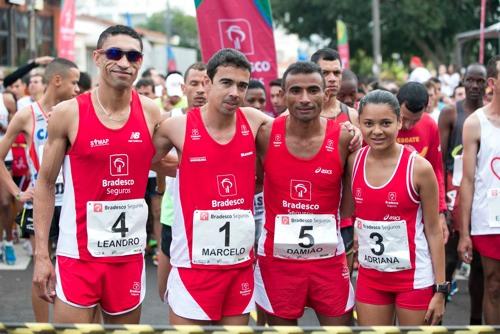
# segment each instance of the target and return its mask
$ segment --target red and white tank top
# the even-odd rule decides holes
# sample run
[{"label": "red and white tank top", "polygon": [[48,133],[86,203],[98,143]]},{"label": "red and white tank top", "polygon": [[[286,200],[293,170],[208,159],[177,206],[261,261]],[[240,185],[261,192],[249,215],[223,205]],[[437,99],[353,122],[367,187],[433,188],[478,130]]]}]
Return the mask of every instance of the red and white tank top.
[{"label": "red and white tank top", "polygon": [[264,197],[266,218],[264,228],[259,241],[258,254],[288,260],[312,260],[328,258],[344,253],[344,247],[340,233],[338,212],[342,189],[342,182],[343,167],[338,149],[338,144],[340,136],[340,127],[334,120],[327,120],[325,135],[323,142],[317,154],[308,159],[299,158],[291,154],[286,145],[286,121],[288,117],[279,117],[274,120],[267,153],[264,162]]},{"label": "red and white tank top", "polygon": [[[34,188],[38,177],[38,173],[42,162],[44,145],[47,142],[48,134],[47,128],[48,124],[48,116],[37,101],[30,105],[32,111],[33,127],[31,137],[31,141],[27,146],[27,158],[28,166],[31,176],[30,185]],[[57,179],[55,189],[55,206],[61,206],[64,189],[62,174],[60,171]],[[26,202],[23,207],[30,209],[32,208],[32,202]]]},{"label": "red and white tank top", "polygon": [[484,108],[480,108],[474,113],[477,115],[480,125],[480,149],[477,155],[476,166],[476,170],[474,180],[474,192],[471,215],[471,235],[489,235],[500,234],[500,146],[497,141],[500,134],[500,128],[496,127],[487,117],[484,112]]},{"label": "red and white tank top", "polygon": [[79,118],[78,132],[73,145],[65,156],[64,165],[65,190],[60,222],[60,231],[56,254],[69,257],[104,262],[118,262],[134,260],[142,257],[146,242],[147,207],[144,198],[151,161],[155,151],[139,97],[136,92],[132,91],[129,119],[120,129],[109,129],[101,123],[96,114],[89,93],[78,96]]},{"label": "red and white tank top", "polygon": [[398,163],[392,175],[384,185],[375,187],[368,183],[366,175],[367,164],[366,160],[371,148],[367,146],[359,150],[354,163],[352,181],[352,192],[355,203],[355,212],[356,220],[354,224],[359,246],[358,255],[360,266],[358,279],[376,289],[391,291],[403,291],[431,286],[434,282],[433,270],[427,241],[425,236],[420,198],[413,185],[413,169],[415,157],[415,153],[402,146]]},{"label": "red and white tank top", "polygon": [[184,143],[176,181],[176,190],[177,194],[174,198],[174,223],[172,227],[171,262],[173,266],[212,269],[225,269],[251,265],[254,256],[253,251],[255,225],[252,214],[255,183],[255,171],[256,155],[254,137],[250,127],[242,111],[238,109],[236,113],[236,130],[233,138],[226,144],[220,144],[213,139],[205,128],[200,109],[196,108],[188,112]]}]

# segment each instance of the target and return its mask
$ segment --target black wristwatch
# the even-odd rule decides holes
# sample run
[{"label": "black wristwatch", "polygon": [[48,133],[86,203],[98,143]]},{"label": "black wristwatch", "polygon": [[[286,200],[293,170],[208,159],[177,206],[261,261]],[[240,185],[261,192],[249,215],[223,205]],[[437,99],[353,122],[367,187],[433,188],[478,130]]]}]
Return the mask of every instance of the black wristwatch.
[{"label": "black wristwatch", "polygon": [[447,297],[450,292],[451,287],[451,283],[447,281],[444,282],[439,284],[435,284],[433,287],[433,289],[434,293],[439,292],[437,293],[441,293],[445,296],[443,297]]}]

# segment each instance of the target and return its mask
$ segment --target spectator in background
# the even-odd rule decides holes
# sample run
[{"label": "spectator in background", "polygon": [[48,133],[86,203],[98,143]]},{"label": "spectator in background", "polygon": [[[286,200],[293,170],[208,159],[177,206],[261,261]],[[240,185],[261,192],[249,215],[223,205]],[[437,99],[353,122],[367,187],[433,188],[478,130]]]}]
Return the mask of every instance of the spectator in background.
[{"label": "spectator in background", "polygon": [[183,77],[180,73],[176,72],[171,72],[166,79],[166,91],[168,96],[165,107],[166,110],[169,111],[176,108],[180,108],[182,109],[187,107],[187,101],[184,96],[182,88],[184,81]]},{"label": "spectator in background", "polygon": [[411,56],[410,64],[411,72],[409,77],[408,82],[416,82],[423,83],[427,81],[431,78],[431,75],[429,71],[425,68],[423,63],[420,57],[414,56],[412,58]]},{"label": "spectator in background", "polygon": [[32,102],[38,101],[42,96],[45,90],[46,86],[45,81],[41,72],[40,72],[33,74],[29,77],[28,92]]},{"label": "spectator in background", "polygon": [[141,95],[145,96],[155,101],[156,97],[154,90],[155,88],[155,85],[152,79],[141,79],[136,83],[135,87],[136,91]]},{"label": "spectator in background", "polygon": [[266,100],[267,100],[266,96],[265,87],[260,80],[250,79],[249,84],[245,98],[244,102],[244,106],[248,107],[252,107],[261,111],[271,116],[265,109],[266,105]]},{"label": "spectator in background", "polygon": [[466,95],[465,88],[462,83],[458,83],[460,84],[453,90],[453,94],[452,99],[455,103],[461,101],[465,99]]},{"label": "spectator in background", "polygon": [[429,114],[436,123],[437,124],[440,112],[439,108],[437,107],[438,103],[438,97],[436,91],[436,87],[433,81],[429,80],[424,83],[424,85],[427,90],[427,91],[429,97],[427,107],[425,108],[425,112]]},{"label": "spectator in background", "polygon": [[342,78],[341,85],[339,92],[337,95],[337,99],[348,106],[352,108],[357,109],[358,99],[357,101],[358,85],[358,79],[355,73],[348,69],[344,69],[342,74]]},{"label": "spectator in background", "polygon": [[286,109],[286,108],[284,100],[284,96],[282,86],[281,87],[282,82],[281,78],[276,78],[278,79],[273,80],[269,83],[270,89],[270,96],[271,102],[273,109],[274,115],[277,116],[283,113]]},{"label": "spectator in background", "polygon": [[82,94],[88,91],[92,88],[92,80],[89,74],[85,72],[80,72],[80,76],[78,84],[80,90],[80,94]]},{"label": "spectator in background", "polygon": [[15,95],[17,103],[17,110],[19,110],[27,106],[32,103],[31,98],[26,94],[27,86],[26,82],[25,82],[24,78],[20,78],[16,80],[12,83],[12,84],[6,87],[7,90],[12,92]]}]

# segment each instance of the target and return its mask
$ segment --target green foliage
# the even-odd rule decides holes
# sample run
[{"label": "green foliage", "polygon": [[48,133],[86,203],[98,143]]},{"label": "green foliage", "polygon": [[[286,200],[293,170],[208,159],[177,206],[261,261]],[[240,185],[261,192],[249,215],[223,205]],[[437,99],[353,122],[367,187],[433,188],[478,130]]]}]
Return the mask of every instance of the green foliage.
[{"label": "green foliage", "polygon": [[[196,18],[192,16],[186,15],[179,9],[170,9],[170,15],[171,22],[170,24],[172,36],[178,35],[180,39],[179,46],[198,48],[198,36]],[[145,24],[139,25],[142,27],[151,30],[166,33],[165,20],[165,10],[152,15]]]},{"label": "green foliage", "polygon": [[[417,55],[432,63],[436,66],[441,63],[449,63],[452,59],[454,48],[454,37],[458,33],[479,28],[480,6],[480,0],[380,0],[381,44],[382,59],[389,59],[393,53],[399,53],[406,65],[412,55]],[[325,38],[336,40],[336,19],[342,19],[347,25],[351,53],[356,54],[358,50],[364,50],[366,55],[372,55],[372,15],[371,0],[311,0],[307,1],[299,0],[271,0],[275,22],[283,26],[289,31],[307,39],[310,35],[315,33]],[[500,20],[500,0],[488,0],[487,7],[486,26],[496,23]],[[463,59],[467,62],[472,60]]]}]

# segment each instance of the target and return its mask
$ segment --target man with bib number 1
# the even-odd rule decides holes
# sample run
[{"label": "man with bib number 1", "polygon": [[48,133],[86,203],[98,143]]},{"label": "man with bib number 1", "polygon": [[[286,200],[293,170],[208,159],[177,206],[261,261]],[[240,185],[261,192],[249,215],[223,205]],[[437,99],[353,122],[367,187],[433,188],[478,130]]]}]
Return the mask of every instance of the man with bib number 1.
[{"label": "man with bib number 1", "polygon": [[339,226],[339,208],[342,190],[342,178],[352,136],[346,128],[340,126],[333,120],[320,117],[325,95],[325,82],[320,66],[310,62],[299,62],[289,66],[283,77],[284,96],[290,115],[274,119],[274,123],[263,126],[257,137],[257,148],[263,162],[264,178],[264,197],[266,217],[258,248],[258,263],[255,270],[256,302],[266,313],[270,325],[296,325],[306,306],[313,308],[322,325],[350,325],[354,296]]},{"label": "man with bib number 1", "polygon": [[451,283],[445,281],[443,236],[438,215],[438,188],[435,174],[429,162],[396,141],[398,131],[402,125],[399,103],[395,96],[389,92],[378,90],[369,93],[360,101],[359,112],[360,128],[367,146],[349,156],[347,175],[352,176],[352,194],[354,201],[356,219],[354,223],[355,233],[358,240],[358,251],[359,269],[356,292],[356,305],[359,326],[388,326],[393,324],[395,315],[400,326],[434,325],[441,321],[444,311],[444,302]]},{"label": "man with bib number 1", "polygon": [[500,325],[500,310],[498,306],[500,302],[500,253],[499,249],[500,239],[500,147],[498,140],[500,133],[500,56],[498,55],[489,60],[487,67],[487,84],[493,91],[493,98],[490,104],[478,109],[465,120],[463,132],[463,176],[460,190],[461,196],[460,203],[462,219],[458,252],[462,260],[467,263],[471,263],[473,256],[472,249],[475,248],[480,255],[484,274],[484,286],[483,309],[485,323],[491,325]]},{"label": "man with bib number 1", "polygon": [[251,65],[242,53],[232,49],[221,49],[207,62],[207,102],[202,108],[193,108],[188,114],[164,120],[155,134],[155,143],[158,148],[157,157],[161,157],[173,147],[177,149],[179,159],[174,200],[175,217],[172,227],[172,242],[170,250],[172,268],[167,281],[167,298],[170,309],[170,324],[198,324],[247,325],[250,311],[254,308],[253,250],[255,225],[252,213],[255,182],[255,170],[256,158],[255,137],[260,127],[273,119],[256,109],[238,107],[243,103],[250,78]]},{"label": "man with bib number 1", "polygon": [[[91,322],[99,304],[103,312],[103,320],[108,323],[139,323],[141,304],[145,294],[145,274],[144,251],[146,243],[146,224],[148,212],[144,197],[150,163],[155,151],[152,140],[153,130],[160,120],[159,109],[152,100],[140,96],[132,89],[143,59],[141,38],[134,30],[128,27],[118,25],[107,28],[99,37],[93,59],[100,71],[98,88],[56,106],[48,123],[48,138],[35,192],[34,213],[36,235],[35,264],[33,281],[41,298],[54,303],[54,322],[59,323]],[[47,242],[54,201],[54,183],[61,165],[63,165],[65,188],[62,207],[55,271],[48,255]]]}]

